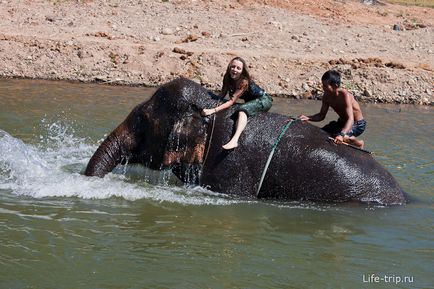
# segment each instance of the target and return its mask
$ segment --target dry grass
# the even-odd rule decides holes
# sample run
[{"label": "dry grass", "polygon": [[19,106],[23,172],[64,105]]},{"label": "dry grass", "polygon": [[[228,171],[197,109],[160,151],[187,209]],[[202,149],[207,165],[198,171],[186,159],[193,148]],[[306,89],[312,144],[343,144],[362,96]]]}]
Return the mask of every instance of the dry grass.
[{"label": "dry grass", "polygon": [[389,0],[386,2],[392,3],[406,5],[418,6],[429,7],[434,8],[434,0]]},{"label": "dry grass", "polygon": [[433,71],[433,70],[428,64],[424,63],[420,63],[416,66],[419,68],[429,71]]}]

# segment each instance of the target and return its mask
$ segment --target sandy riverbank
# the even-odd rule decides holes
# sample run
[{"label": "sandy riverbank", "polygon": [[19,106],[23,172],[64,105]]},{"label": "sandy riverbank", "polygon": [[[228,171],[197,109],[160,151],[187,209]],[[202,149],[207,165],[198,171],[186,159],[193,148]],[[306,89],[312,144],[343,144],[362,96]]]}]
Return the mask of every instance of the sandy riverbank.
[{"label": "sandy riverbank", "polygon": [[[0,0],[0,77],[15,77],[70,80],[135,85],[156,86],[182,75],[194,79],[211,89],[218,90],[228,61],[235,55],[245,58],[256,81],[273,95],[298,98],[320,98],[320,76],[328,69],[335,68],[342,72],[344,85],[361,101],[372,102],[405,103],[432,105],[434,91],[434,9],[430,8],[398,6],[386,3],[382,5],[367,5],[359,1],[308,0],[282,1],[258,1],[250,0],[228,1],[145,1],[14,1]],[[392,29],[396,23],[401,31]]]}]

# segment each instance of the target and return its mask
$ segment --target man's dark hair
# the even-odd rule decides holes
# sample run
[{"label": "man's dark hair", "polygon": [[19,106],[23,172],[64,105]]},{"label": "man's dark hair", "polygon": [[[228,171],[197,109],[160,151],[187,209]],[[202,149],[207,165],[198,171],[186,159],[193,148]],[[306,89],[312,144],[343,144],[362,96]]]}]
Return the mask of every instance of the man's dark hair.
[{"label": "man's dark hair", "polygon": [[335,70],[327,70],[323,75],[321,79],[323,82],[327,82],[338,87],[340,87],[341,81],[341,77],[339,72]]}]

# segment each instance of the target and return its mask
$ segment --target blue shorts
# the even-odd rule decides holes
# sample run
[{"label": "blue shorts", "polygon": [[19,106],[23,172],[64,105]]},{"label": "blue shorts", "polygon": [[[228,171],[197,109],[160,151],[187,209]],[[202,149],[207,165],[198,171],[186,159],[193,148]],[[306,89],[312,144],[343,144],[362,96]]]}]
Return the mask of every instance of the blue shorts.
[{"label": "blue shorts", "polygon": [[[327,132],[331,135],[333,136],[337,136],[341,131],[345,124],[344,122],[339,119],[338,121],[333,121],[323,127],[322,129]],[[360,135],[365,131],[366,126],[366,122],[364,119],[357,121],[353,123],[352,129],[346,134],[349,136],[354,136],[356,137]]]}]

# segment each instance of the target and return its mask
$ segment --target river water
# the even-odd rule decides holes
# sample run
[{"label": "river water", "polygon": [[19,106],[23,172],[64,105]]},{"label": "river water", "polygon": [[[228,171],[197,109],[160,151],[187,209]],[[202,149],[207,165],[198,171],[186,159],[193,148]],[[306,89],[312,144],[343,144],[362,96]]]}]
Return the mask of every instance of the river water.
[{"label": "river water", "polygon": [[[103,179],[83,177],[82,173],[90,157],[106,134],[122,121],[133,107],[150,96],[152,89],[57,82],[20,80],[0,80],[0,288],[433,288],[434,248],[433,178],[434,174],[433,150],[434,112],[433,107],[363,104],[362,109],[369,124],[363,138],[377,160],[387,168],[415,201],[407,205],[388,208],[359,205],[261,201],[235,198],[217,194],[198,187],[186,188],[168,173],[155,173],[139,167],[120,167]],[[275,99],[272,111],[290,115],[309,114],[319,110],[321,102]],[[331,111],[329,120],[335,117]]]}]

